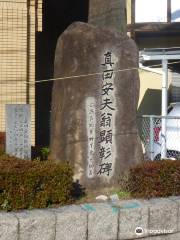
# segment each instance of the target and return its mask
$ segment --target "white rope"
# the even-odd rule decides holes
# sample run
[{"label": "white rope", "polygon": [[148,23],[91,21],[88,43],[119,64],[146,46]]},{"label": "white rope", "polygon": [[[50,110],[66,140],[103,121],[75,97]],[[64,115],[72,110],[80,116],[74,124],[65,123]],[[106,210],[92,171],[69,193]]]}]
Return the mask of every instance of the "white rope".
[{"label": "white rope", "polygon": [[[42,80],[38,80],[34,82],[30,81],[25,83],[30,84],[43,83],[55,81],[67,79],[79,78],[91,76],[101,75],[104,73],[102,72],[95,72],[97,73],[92,73],[79,75],[75,75],[62,77],[46,79]],[[138,70],[143,70],[139,68],[128,68],[126,69],[121,69],[113,70],[114,73],[129,71]],[[149,68],[160,67],[163,65],[161,64],[158,64],[154,65],[148,66]],[[7,81],[3,81],[5,82],[0,81],[0,84],[5,83],[3,84],[12,83],[13,81],[11,80]],[[168,63],[168,65],[177,64],[175,63],[180,63],[180,61],[175,61],[177,62],[172,62]],[[17,80],[14,80],[14,82],[18,82],[17,81]],[[22,82],[24,83],[23,79]]]}]

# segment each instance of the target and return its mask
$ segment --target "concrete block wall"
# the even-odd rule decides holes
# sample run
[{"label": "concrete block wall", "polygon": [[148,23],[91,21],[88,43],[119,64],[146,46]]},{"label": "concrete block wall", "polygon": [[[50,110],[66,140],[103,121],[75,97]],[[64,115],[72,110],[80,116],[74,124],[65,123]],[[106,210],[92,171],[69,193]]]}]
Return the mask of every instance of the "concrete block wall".
[{"label": "concrete block wall", "polygon": [[169,198],[163,198],[147,200],[135,200],[121,201],[115,205],[112,203],[100,203],[77,205],[72,205],[54,209],[29,210],[9,213],[0,212],[0,239],[3,240],[124,240],[133,239],[156,240],[176,240],[180,239],[180,197],[173,197]]}]

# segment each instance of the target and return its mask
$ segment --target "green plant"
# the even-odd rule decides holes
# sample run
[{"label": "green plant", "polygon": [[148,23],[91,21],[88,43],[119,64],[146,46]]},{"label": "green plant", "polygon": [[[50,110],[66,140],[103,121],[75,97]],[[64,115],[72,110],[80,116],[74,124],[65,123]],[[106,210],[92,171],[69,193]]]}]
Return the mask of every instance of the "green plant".
[{"label": "green plant", "polygon": [[47,160],[50,153],[50,151],[49,147],[43,147],[43,149],[42,147],[40,151],[42,159],[43,160]]},{"label": "green plant", "polygon": [[9,203],[7,199],[6,198],[2,204],[1,203],[1,208],[6,211],[9,211],[11,208]]},{"label": "green plant", "polygon": [[131,196],[130,192],[124,191],[118,191],[116,192],[115,192],[118,196],[120,199],[126,199],[131,197]]},{"label": "green plant", "polygon": [[129,189],[133,197],[141,197],[145,198],[158,197],[165,197],[173,195],[180,195],[180,162],[179,160],[175,161],[169,160],[163,160],[161,161],[155,161],[151,162],[149,161],[143,164],[139,165],[135,167],[130,170],[129,179]]},{"label": "green plant", "polygon": [[4,155],[5,153],[5,151],[0,149],[0,156]]},{"label": "green plant", "polygon": [[0,158],[0,209],[5,210],[23,209],[36,208],[43,208],[47,207],[52,204],[57,204],[61,205],[69,203],[72,201],[71,194],[73,183],[73,178],[72,180],[73,173],[71,168],[69,164],[64,162],[65,163],[58,164],[52,161],[36,161],[20,160],[13,157],[9,157],[6,155],[2,155]]}]

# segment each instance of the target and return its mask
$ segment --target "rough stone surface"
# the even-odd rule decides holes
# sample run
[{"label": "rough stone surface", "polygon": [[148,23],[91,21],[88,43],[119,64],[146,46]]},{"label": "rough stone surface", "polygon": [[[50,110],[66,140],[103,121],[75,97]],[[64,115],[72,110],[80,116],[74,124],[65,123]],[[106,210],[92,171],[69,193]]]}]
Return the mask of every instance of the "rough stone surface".
[{"label": "rough stone surface", "polygon": [[164,235],[160,235],[162,236],[152,236],[144,238],[141,239],[144,240],[142,239],[146,240],[169,240],[165,238],[167,237]]},{"label": "rough stone surface", "polygon": [[176,233],[174,234],[170,234],[158,236],[151,236],[146,238],[142,238],[142,240],[144,239],[145,240],[179,240],[180,238],[180,233]]},{"label": "rough stone surface", "polygon": [[[119,225],[119,239],[131,239],[140,238],[144,237],[148,235],[144,230],[146,229],[148,229],[148,206],[143,203],[145,202],[142,201],[134,200],[131,200],[127,201],[121,201],[119,205],[120,206]],[[143,230],[143,231],[142,234],[136,234],[136,229],[138,228],[142,228]]]},{"label": "rough stone surface", "polygon": [[180,232],[173,234],[168,234],[165,239],[168,240],[179,240],[180,238]]},{"label": "rough stone surface", "polygon": [[54,240],[55,236],[55,216],[52,212],[45,210],[34,210],[30,211],[25,211],[17,213],[16,214],[19,220],[19,239],[17,240]]},{"label": "rough stone surface", "polygon": [[[119,175],[131,166],[139,163],[142,159],[142,151],[137,129],[136,118],[136,113],[139,91],[139,78],[137,70],[125,71],[117,72],[118,69],[138,68],[138,52],[134,42],[125,35],[120,33],[102,29],[85,23],[74,23],[62,34],[58,41],[56,50],[55,63],[55,72],[54,77],[59,78],[67,76],[72,76],[83,75],[83,77],[74,78],[72,77],[54,82],[52,97],[51,140],[51,158],[59,161],[64,160],[68,160],[74,168],[74,178],[86,187],[90,188],[105,187],[118,184]],[[93,73],[99,73],[99,74],[84,76]]]},{"label": "rough stone surface", "polygon": [[[178,219],[177,214],[177,208],[180,197],[171,197],[166,199],[136,200],[136,199],[124,201],[103,203],[93,203],[83,204],[79,206],[74,205],[53,209],[36,210],[15,212],[10,213],[0,212],[0,240],[80,240],[125,240],[129,239],[160,240],[180,240],[180,233],[177,229],[177,223]],[[141,227],[147,235],[134,235],[135,227]],[[154,235],[149,235],[153,232],[150,230],[155,230]],[[172,234],[170,230],[174,231]]]},{"label": "rough stone surface", "polygon": [[113,209],[110,205],[101,203],[102,204],[92,204],[88,211],[88,240],[112,240],[117,239],[118,231],[118,217],[119,213],[118,209],[114,208]]},{"label": "rough stone surface", "polygon": [[97,26],[104,27],[121,31],[125,31],[126,25],[126,1],[124,0],[90,0],[89,3],[89,8],[88,21],[89,23]]},{"label": "rough stone surface", "polygon": [[180,231],[180,197],[178,196],[176,197],[170,197],[169,199],[177,203],[178,205],[178,224],[177,222],[178,228],[179,233]]},{"label": "rough stone surface", "polygon": [[63,207],[58,209],[54,209],[54,211],[56,215],[56,236],[55,240],[86,240],[87,232],[87,213],[79,206],[71,206],[67,207]]},{"label": "rough stone surface", "polygon": [[178,228],[177,224],[178,216],[178,204],[172,200],[160,198],[161,199],[152,199],[148,201],[149,207],[149,224],[148,229],[153,230],[172,230],[173,232],[177,232],[177,228]]},{"label": "rough stone surface", "polygon": [[3,240],[18,240],[18,220],[13,214],[0,212],[0,239]]}]

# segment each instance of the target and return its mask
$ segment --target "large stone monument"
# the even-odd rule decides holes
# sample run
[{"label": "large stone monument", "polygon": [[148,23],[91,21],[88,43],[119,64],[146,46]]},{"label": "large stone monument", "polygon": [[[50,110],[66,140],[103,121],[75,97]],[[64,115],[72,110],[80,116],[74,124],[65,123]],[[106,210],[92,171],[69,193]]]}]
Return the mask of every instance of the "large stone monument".
[{"label": "large stone monument", "polygon": [[113,30],[124,32],[126,32],[126,27],[127,23],[126,22],[126,0],[89,0],[89,6],[88,23],[89,23],[96,26],[103,27]]},{"label": "large stone monument", "polygon": [[90,188],[117,185],[120,174],[130,167],[138,163],[142,160],[142,152],[136,124],[136,112],[139,90],[138,61],[138,52],[134,42],[125,35],[120,33],[102,29],[88,24],[78,22],[71,25],[60,37],[57,44],[55,60],[55,78],[65,78],[60,80],[56,80],[53,87],[52,98],[51,139],[51,158],[57,161],[69,161],[74,168],[74,178],[86,187]]}]

